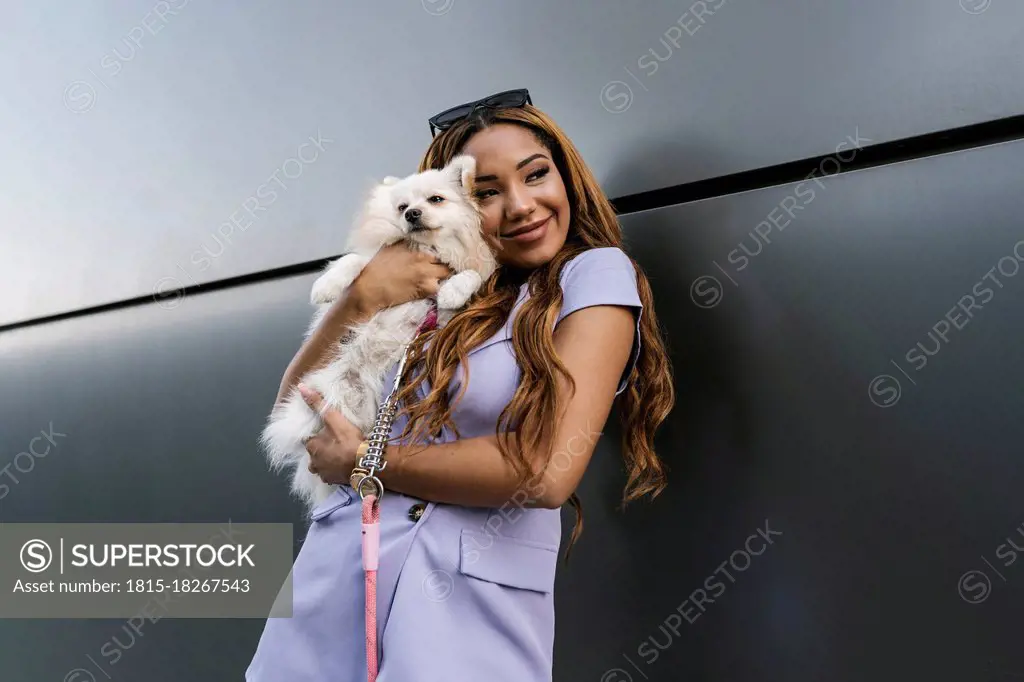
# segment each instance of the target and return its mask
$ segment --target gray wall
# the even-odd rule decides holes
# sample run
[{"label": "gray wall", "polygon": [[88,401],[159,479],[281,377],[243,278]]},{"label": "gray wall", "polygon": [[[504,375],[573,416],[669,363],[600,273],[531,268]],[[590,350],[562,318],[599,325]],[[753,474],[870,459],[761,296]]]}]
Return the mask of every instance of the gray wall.
[{"label": "gray wall", "polygon": [[[1021,525],[1020,409],[1022,280],[1013,248],[1024,238],[1024,142],[1012,142],[632,214],[622,219],[630,251],[650,276],[676,370],[679,401],[657,444],[670,469],[670,488],[657,502],[614,511],[621,488],[615,425],[610,425],[580,492],[587,514],[586,532],[558,582],[556,680],[1006,680],[1024,667],[1018,639],[1024,582],[1019,563],[1005,564],[1007,538]],[[526,86],[575,139],[612,197],[833,152],[848,136],[877,143],[1024,112],[1019,46],[1024,7],[985,0],[836,3],[728,1],[697,25],[687,4],[553,3],[543,9],[493,2],[430,2],[354,9],[333,3],[176,3],[180,10],[131,51],[122,41],[154,5],[16,5],[6,25],[0,74],[21,93],[0,106],[6,167],[0,205],[0,283],[0,325],[148,294],[162,278],[206,282],[336,254],[362,190],[377,176],[413,167],[429,138],[424,118],[445,106],[502,88]],[[34,460],[0,501],[0,521],[292,521],[301,536],[300,510],[256,450],[259,430],[308,320],[308,273],[11,329],[0,334],[0,469],[49,425],[66,436],[48,457]],[[5,681],[63,680],[79,667],[102,680],[240,679],[264,623],[163,619],[132,638],[122,621],[0,620],[0,653]],[[317,130],[333,141],[204,272],[189,260],[222,224]],[[680,45],[649,77],[639,63],[679,18],[693,32],[671,33]],[[741,549],[768,524],[773,542],[746,565]],[[858,151],[847,144],[825,169],[856,162]],[[123,654],[115,665],[99,653],[116,637]]]},{"label": "gray wall", "polygon": [[[9,95],[0,108],[0,154],[6,162],[0,173],[0,292],[0,325],[338,254],[348,222],[372,179],[413,167],[428,143],[426,117],[447,106],[503,88],[529,86],[535,97],[571,134],[612,197],[827,153],[850,134],[885,141],[1020,113],[1024,108],[1024,61],[1019,58],[1024,5],[986,0],[860,0],[856,2],[717,0],[696,3],[602,0],[514,3],[497,0],[413,0],[370,3],[166,0],[123,0],[117,3],[8,2],[0,54],[0,81]],[[320,134],[322,149],[303,145]],[[959,4],[986,10],[970,15]]]}]

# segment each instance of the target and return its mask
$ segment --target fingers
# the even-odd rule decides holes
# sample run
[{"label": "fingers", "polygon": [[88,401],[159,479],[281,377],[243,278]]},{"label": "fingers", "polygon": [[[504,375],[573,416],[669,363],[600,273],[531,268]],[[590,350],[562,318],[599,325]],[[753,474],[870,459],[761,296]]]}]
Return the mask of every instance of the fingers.
[{"label": "fingers", "polygon": [[436,297],[440,288],[440,280],[435,277],[427,277],[420,286],[421,297],[427,297],[429,298]]},{"label": "fingers", "polygon": [[321,458],[323,451],[335,440],[327,434],[321,432],[304,440],[304,445],[309,455],[309,463],[308,468],[311,473],[319,475],[318,467],[321,462]]},{"label": "fingers", "polygon": [[445,265],[430,264],[426,273],[424,273],[422,282],[420,286],[423,296],[430,297],[436,296],[440,288],[442,282],[453,275],[455,272]]},{"label": "fingers", "polygon": [[[323,410],[323,398],[321,394],[302,383],[297,384],[298,391],[308,406],[319,415],[329,429],[333,429],[334,425],[332,422],[337,414],[336,410],[331,409]],[[307,445],[316,436],[306,440]]]},{"label": "fingers", "polygon": [[319,413],[322,405],[322,396],[301,382],[296,386],[301,396],[310,408]]},{"label": "fingers", "polygon": [[[323,395],[300,382],[297,387],[306,404],[318,414],[323,421],[331,441],[336,441],[340,435],[345,434],[350,422],[338,410],[331,407],[324,407]],[[306,441],[308,451],[310,443],[324,432],[321,432]]]},{"label": "fingers", "polygon": [[430,275],[439,279],[445,279],[454,274],[454,270],[447,265],[437,261],[431,265]]},{"label": "fingers", "polygon": [[420,251],[416,253],[419,261],[426,264],[431,267],[431,271],[435,271],[439,273],[445,273],[436,276],[446,277],[454,272],[441,258],[428,251]]},{"label": "fingers", "polygon": [[324,482],[330,484],[339,484],[345,482],[343,477],[348,475],[343,467],[339,468],[339,454],[338,450],[339,442],[329,434],[321,432],[306,441],[306,448],[309,455],[308,471]]},{"label": "fingers", "polygon": [[395,253],[402,251],[413,253],[414,251],[411,245],[403,240],[404,241],[398,241],[383,247],[378,251],[383,252],[387,251],[388,252]]},{"label": "fingers", "polygon": [[318,445],[313,443],[314,439],[318,436],[311,436],[313,437],[304,438],[302,442],[309,456],[309,461],[308,468],[309,472],[315,475],[318,475],[317,462]]}]

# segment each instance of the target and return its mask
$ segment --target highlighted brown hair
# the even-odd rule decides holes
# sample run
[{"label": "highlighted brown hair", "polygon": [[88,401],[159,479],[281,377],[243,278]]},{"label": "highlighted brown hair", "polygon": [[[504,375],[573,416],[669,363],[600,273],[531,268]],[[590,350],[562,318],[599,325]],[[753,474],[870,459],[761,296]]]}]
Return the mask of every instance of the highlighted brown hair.
[{"label": "highlighted brown hair", "polygon": [[[530,493],[558,447],[553,441],[563,405],[558,405],[554,370],[562,374],[575,392],[575,383],[555,352],[552,329],[563,302],[559,276],[565,263],[592,247],[622,247],[622,232],[612,206],[571,141],[549,117],[531,105],[518,108],[481,110],[435,137],[422,160],[419,171],[442,168],[461,152],[473,134],[499,122],[526,127],[550,153],[565,185],[571,211],[571,223],[564,246],[551,261],[528,272],[511,266],[499,267],[462,311],[443,328],[422,334],[413,344],[397,398],[409,421],[400,439],[416,432],[411,442],[417,443],[424,433],[440,435],[445,426],[459,438],[451,413],[448,389],[459,362],[467,370],[462,389],[469,383],[467,353],[500,330],[511,313],[523,282],[528,283],[530,298],[522,304],[513,323],[511,342],[522,377],[512,399],[501,413],[495,431],[501,453],[519,475],[518,489]],[[666,486],[665,467],[653,450],[654,434],[670,412],[675,400],[670,363],[656,315],[651,289],[643,271],[633,262],[644,311],[640,322],[641,352],[618,406],[623,430],[622,453],[628,476],[620,508],[645,495],[656,497]],[[576,513],[576,521],[565,558],[583,530],[582,505],[574,493],[569,501]],[[425,378],[430,382],[431,392],[420,402],[415,392]]]}]

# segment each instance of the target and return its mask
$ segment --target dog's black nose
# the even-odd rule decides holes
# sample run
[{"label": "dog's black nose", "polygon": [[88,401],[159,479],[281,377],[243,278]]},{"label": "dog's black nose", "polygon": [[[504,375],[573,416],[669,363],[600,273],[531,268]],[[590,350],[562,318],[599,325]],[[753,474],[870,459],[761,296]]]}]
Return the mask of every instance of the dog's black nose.
[{"label": "dog's black nose", "polygon": [[404,215],[405,219],[410,223],[414,223],[418,221],[422,215],[422,211],[420,209],[412,208],[406,211]]}]

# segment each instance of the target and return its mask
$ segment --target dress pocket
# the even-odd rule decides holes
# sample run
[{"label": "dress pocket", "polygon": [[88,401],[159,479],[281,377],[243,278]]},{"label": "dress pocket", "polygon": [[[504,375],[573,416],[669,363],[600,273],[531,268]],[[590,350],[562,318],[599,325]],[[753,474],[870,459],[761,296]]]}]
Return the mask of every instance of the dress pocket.
[{"label": "dress pocket", "polygon": [[459,572],[464,575],[509,587],[547,593],[553,592],[557,563],[558,546],[534,541],[463,529],[460,538],[460,551]]},{"label": "dress pocket", "polygon": [[310,520],[315,523],[325,519],[338,510],[351,504],[354,498],[354,491],[348,486],[338,486],[336,490],[321,503],[313,509],[310,515]]}]

